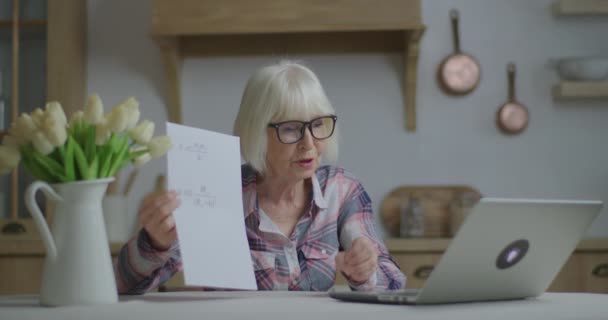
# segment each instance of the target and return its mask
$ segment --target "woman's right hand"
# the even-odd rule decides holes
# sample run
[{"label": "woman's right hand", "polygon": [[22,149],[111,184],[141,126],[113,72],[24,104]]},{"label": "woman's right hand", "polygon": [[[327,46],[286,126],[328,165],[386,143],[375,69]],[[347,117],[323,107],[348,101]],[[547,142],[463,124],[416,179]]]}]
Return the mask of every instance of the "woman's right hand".
[{"label": "woman's right hand", "polygon": [[138,215],[139,222],[142,227],[148,234],[153,248],[160,251],[164,251],[168,250],[177,238],[175,223],[173,216],[173,211],[180,206],[180,201],[175,191],[167,191],[165,192],[152,194],[145,198],[139,210]]}]

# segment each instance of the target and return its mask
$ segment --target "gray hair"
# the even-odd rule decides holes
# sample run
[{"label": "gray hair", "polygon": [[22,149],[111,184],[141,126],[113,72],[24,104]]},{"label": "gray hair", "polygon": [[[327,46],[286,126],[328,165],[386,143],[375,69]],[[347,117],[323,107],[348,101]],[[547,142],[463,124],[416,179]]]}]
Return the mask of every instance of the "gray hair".
[{"label": "gray hair", "polygon": [[[248,163],[260,174],[264,174],[266,167],[267,141],[267,127],[269,123],[301,118],[310,118],[317,115],[323,115],[336,114],[318,78],[310,69],[299,63],[288,61],[282,61],[277,64],[264,67],[256,71],[249,79],[243,94],[239,111],[234,124],[234,134],[240,137],[241,153],[243,160]],[[326,140],[327,146],[323,156],[323,160],[333,162],[337,160],[338,146],[337,140],[338,130],[337,124],[334,134]]]}]

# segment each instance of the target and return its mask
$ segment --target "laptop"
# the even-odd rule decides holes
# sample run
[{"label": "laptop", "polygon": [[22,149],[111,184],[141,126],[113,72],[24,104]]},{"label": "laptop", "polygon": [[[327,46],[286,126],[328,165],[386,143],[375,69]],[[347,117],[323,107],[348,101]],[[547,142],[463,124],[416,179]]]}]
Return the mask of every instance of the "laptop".
[{"label": "laptop", "polygon": [[349,301],[401,304],[432,304],[520,299],[534,297],[544,293],[574,250],[589,226],[600,212],[603,205],[601,201],[557,200],[483,198],[474,206],[422,288],[379,292],[353,292],[349,290],[332,289],[329,294],[332,298]]}]

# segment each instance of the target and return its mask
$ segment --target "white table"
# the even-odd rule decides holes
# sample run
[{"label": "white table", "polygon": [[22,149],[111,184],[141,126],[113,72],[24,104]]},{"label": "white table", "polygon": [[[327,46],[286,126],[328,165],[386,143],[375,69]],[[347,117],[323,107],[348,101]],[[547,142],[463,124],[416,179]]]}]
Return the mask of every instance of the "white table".
[{"label": "white table", "polygon": [[147,320],[264,319],[297,320],[346,319],[350,320],[412,319],[418,320],[429,319],[594,319],[608,319],[608,294],[558,293],[547,293],[537,298],[515,301],[473,303],[427,306],[406,306],[352,303],[338,301],[328,297],[326,293],[280,292],[173,292],[171,293],[152,293],[140,296],[121,296],[119,303],[110,305],[78,306],[51,308],[38,306],[38,296],[0,296],[0,319],[46,319],[50,320],[87,319],[143,319]]}]

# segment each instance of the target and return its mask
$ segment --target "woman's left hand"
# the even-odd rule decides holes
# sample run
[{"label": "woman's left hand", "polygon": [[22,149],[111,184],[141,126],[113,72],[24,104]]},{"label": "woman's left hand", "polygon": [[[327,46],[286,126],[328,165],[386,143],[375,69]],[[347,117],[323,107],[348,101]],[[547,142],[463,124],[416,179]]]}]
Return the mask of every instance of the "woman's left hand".
[{"label": "woman's left hand", "polygon": [[340,252],[336,257],[336,262],[337,270],[342,272],[348,277],[350,281],[357,283],[366,283],[376,271],[378,264],[378,257],[376,248],[373,242],[365,236],[363,236],[354,240],[350,248],[345,252]]}]

